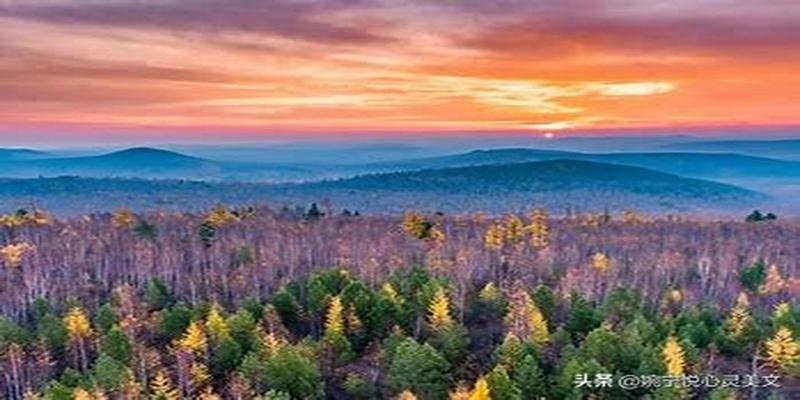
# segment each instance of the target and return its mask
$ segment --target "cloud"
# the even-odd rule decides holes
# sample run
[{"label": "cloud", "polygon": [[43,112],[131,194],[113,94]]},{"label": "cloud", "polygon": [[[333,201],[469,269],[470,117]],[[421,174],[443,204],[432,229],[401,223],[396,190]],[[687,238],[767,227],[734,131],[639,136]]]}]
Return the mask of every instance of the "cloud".
[{"label": "cloud", "polygon": [[0,16],[44,22],[62,24],[90,25],[113,28],[140,28],[164,30],[180,33],[200,33],[211,36],[227,32],[276,35],[297,40],[324,43],[363,43],[378,42],[388,39],[353,26],[341,26],[321,18],[326,11],[354,5],[358,2],[338,0],[317,2],[309,1],[252,0],[202,0],[192,1],[170,0],[121,1],[15,2],[0,6]]}]

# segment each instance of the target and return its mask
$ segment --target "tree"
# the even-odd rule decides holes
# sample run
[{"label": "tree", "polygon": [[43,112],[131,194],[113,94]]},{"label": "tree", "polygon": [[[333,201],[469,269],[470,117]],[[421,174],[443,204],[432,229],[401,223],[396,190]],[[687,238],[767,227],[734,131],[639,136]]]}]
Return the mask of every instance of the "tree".
[{"label": "tree", "polygon": [[519,388],[522,399],[535,399],[544,398],[546,394],[547,385],[544,379],[542,371],[538,364],[538,362],[532,355],[525,355],[521,362],[514,367],[512,377],[517,387]]},{"label": "tree", "polygon": [[93,376],[98,385],[106,391],[111,392],[116,392],[122,388],[130,379],[130,372],[126,366],[119,361],[114,359],[104,353],[97,360],[94,367]]},{"label": "tree", "polygon": [[493,398],[490,392],[489,385],[487,381],[484,377],[480,377],[476,382],[472,391],[469,397],[469,400],[492,400]]},{"label": "tree", "polygon": [[162,280],[158,278],[152,278],[147,284],[144,299],[150,310],[159,310],[163,309],[169,305],[171,300],[169,290]]},{"label": "tree", "polygon": [[206,318],[205,327],[211,338],[218,341],[229,336],[230,334],[230,330],[224,317],[223,318],[221,307],[215,302],[210,309]]},{"label": "tree", "polygon": [[131,362],[133,346],[128,336],[119,326],[114,326],[102,339],[100,347],[101,353],[124,365],[128,365]]},{"label": "tree", "polygon": [[522,400],[521,392],[514,381],[510,377],[505,367],[501,365],[498,365],[490,372],[486,378],[491,394],[491,400]]},{"label": "tree", "polygon": [[538,345],[545,345],[549,340],[549,331],[544,317],[525,289],[522,285],[518,285],[509,298],[509,310],[505,317],[506,331],[518,338],[526,340],[531,340]]},{"label": "tree", "polygon": [[88,367],[88,339],[93,333],[88,317],[82,309],[78,307],[73,307],[64,318],[64,325],[68,333],[69,339],[75,350],[79,368],[84,372]]},{"label": "tree", "polygon": [[767,359],[776,367],[788,371],[796,367],[800,361],[800,346],[794,338],[791,331],[784,327],[780,327],[771,339],[765,343]]},{"label": "tree", "polygon": [[180,397],[178,390],[174,387],[168,376],[162,371],[158,371],[153,378],[150,385],[150,400],[178,400]]},{"label": "tree", "polygon": [[547,214],[545,210],[536,208],[529,216],[530,222],[526,229],[530,237],[530,243],[533,248],[538,249],[543,249],[549,246],[549,228],[547,224]]},{"label": "tree", "polygon": [[504,225],[496,223],[490,226],[485,233],[484,238],[484,245],[487,249],[497,251],[502,249],[504,245],[506,236],[505,231]]},{"label": "tree", "polygon": [[762,285],[758,289],[758,293],[764,295],[773,295],[778,293],[782,291],[786,286],[786,281],[781,275],[780,271],[777,265],[771,264],[767,270],[765,279]]},{"label": "tree", "polygon": [[341,300],[340,296],[335,296],[331,298],[325,320],[325,335],[344,335],[344,322],[343,313],[344,309]]},{"label": "tree", "polygon": [[678,341],[674,336],[669,336],[662,350],[663,359],[667,374],[671,376],[680,376],[684,375],[686,363],[685,357],[685,353]]},{"label": "tree", "polygon": [[598,251],[593,254],[591,258],[591,267],[596,271],[600,272],[604,272],[611,268],[611,260],[607,254]]},{"label": "tree", "polygon": [[395,350],[389,367],[388,378],[390,384],[396,391],[401,392],[407,390],[418,393],[427,399],[440,399],[445,397],[447,393],[449,376],[448,371],[450,366],[443,356],[438,353],[434,348],[426,344],[419,344],[411,338],[407,338],[399,344]]},{"label": "tree", "polygon": [[294,398],[303,399],[310,399],[320,397],[323,389],[321,375],[315,362],[301,353],[292,346],[282,346],[273,356],[268,358],[264,367],[268,389],[285,392]]},{"label": "tree", "polygon": [[744,293],[740,293],[736,301],[735,305],[732,309],[726,324],[727,331],[733,336],[737,336],[740,335],[751,321],[750,310],[749,312],[750,303],[746,294]]},{"label": "tree", "polygon": [[584,335],[598,327],[603,319],[596,310],[588,304],[584,297],[578,294],[573,294],[571,301],[570,311],[566,327],[567,330],[574,335]]},{"label": "tree", "polygon": [[743,267],[739,272],[739,280],[743,287],[752,292],[756,292],[763,284],[766,277],[766,268],[764,263],[760,260],[749,266]]},{"label": "tree", "polygon": [[439,287],[436,291],[428,307],[428,323],[436,330],[442,330],[451,326],[454,322],[450,312],[450,301],[444,288]]},{"label": "tree", "polygon": [[136,216],[127,208],[119,208],[113,213],[112,218],[112,225],[117,228],[122,229],[130,229],[133,225],[136,220]]},{"label": "tree", "polygon": [[178,342],[179,346],[197,354],[205,354],[207,347],[207,338],[201,327],[200,323],[197,321],[192,321],[184,334]]},{"label": "tree", "polygon": [[107,303],[103,305],[96,311],[94,321],[96,326],[101,333],[106,333],[115,325],[119,322],[119,318],[111,306],[111,305]]}]

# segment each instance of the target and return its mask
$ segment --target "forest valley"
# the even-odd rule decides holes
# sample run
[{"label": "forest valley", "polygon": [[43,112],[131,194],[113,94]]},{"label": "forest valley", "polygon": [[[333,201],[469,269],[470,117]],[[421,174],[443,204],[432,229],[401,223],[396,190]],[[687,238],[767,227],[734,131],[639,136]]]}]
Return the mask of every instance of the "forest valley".
[{"label": "forest valley", "polygon": [[[800,221],[767,219],[733,221],[680,217],[654,217],[630,212],[550,217],[544,209],[498,217],[410,213],[403,216],[362,215],[319,208],[274,210],[266,207],[228,208],[220,205],[204,213],[133,213],[127,210],[60,220],[34,209],[0,216],[0,383],[4,399],[25,399],[431,399],[785,399],[800,398],[800,308],[797,303]],[[723,376],[729,384],[712,386],[646,385],[630,389],[591,381],[603,374],[670,377]],[[747,375],[780,378],[775,386],[745,384]]]}]

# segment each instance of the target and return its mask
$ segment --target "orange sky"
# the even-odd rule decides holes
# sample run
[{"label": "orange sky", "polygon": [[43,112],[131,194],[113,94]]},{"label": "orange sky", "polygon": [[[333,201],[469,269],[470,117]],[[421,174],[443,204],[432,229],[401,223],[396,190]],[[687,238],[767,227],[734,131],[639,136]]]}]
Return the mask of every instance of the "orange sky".
[{"label": "orange sky", "polygon": [[123,129],[185,131],[315,132],[536,130],[739,125],[791,125],[800,124],[800,2],[789,0],[561,0],[417,0],[205,0],[201,1],[135,0],[8,0],[0,2],[0,125],[3,129],[84,130]]}]

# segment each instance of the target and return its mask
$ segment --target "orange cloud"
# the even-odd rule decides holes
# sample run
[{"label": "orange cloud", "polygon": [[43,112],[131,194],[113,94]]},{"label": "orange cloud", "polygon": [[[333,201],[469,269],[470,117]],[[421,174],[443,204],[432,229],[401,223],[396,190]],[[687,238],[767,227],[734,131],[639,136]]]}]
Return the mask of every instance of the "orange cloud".
[{"label": "orange cloud", "polygon": [[13,0],[0,4],[0,126],[14,126],[204,130],[208,128],[251,131],[508,130],[674,126],[798,124],[799,78],[792,72],[800,58],[800,7],[793,2],[726,0],[704,3],[682,0],[655,5],[650,1],[486,1],[399,2],[336,0],[251,2],[244,0],[199,2],[111,0],[106,2],[62,1],[36,3]]}]

